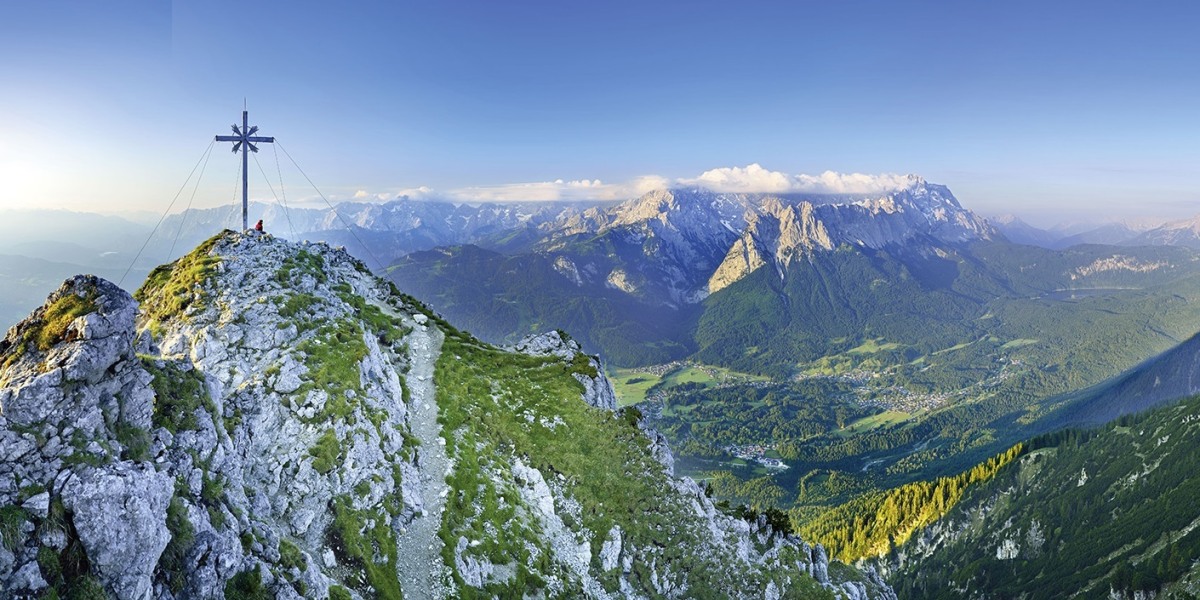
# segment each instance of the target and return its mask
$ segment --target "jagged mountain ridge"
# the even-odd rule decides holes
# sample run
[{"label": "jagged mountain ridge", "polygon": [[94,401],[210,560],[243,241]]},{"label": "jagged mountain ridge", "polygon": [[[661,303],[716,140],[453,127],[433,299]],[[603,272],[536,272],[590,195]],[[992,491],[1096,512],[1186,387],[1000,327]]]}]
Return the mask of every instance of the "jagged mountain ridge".
[{"label": "jagged mountain ridge", "polygon": [[[540,226],[546,237],[533,248],[553,260],[563,274],[580,284],[600,282],[648,300],[657,297],[676,304],[695,303],[764,266],[770,266],[782,277],[791,262],[844,244],[872,249],[901,245],[926,237],[943,244],[994,238],[996,232],[986,221],[962,207],[947,188],[910,175],[907,187],[885,193],[869,195],[734,194],[695,188],[658,190],[608,209],[589,209],[581,214]],[[616,248],[617,261],[604,261],[593,248],[602,243]]]},{"label": "jagged mountain ridge", "polygon": [[611,391],[598,363],[555,334],[531,340],[516,353],[491,347],[450,327],[410,298],[397,294],[344,252],[322,245],[293,244],[267,236],[228,233],[215,237],[172,265],[154,271],[134,300],[105,280],[80,276],[69,281],[0,344],[0,453],[0,580],[13,594],[110,594],[119,598],[216,598],[264,591],[281,598],[408,598],[484,595],[811,597],[889,597],[880,581],[826,561],[822,550],[772,532],[763,519],[750,523],[722,515],[694,482],[673,480],[663,440],[613,412]]},{"label": "jagged mountain ridge", "polygon": [[907,188],[880,195],[832,196],[715,193],[704,189],[659,190],[610,208],[596,208],[522,232],[519,243],[440,248],[409,254],[389,269],[389,277],[405,288],[417,290],[454,321],[466,324],[489,340],[505,340],[548,328],[564,328],[620,364],[673,361],[698,350],[690,337],[709,297],[764,270],[779,284],[829,260],[841,248],[884,256],[899,250],[924,264],[954,254],[954,247],[991,238],[996,230],[959,205],[946,188],[912,177]]},{"label": "jagged mountain ridge", "polygon": [[1122,243],[1126,245],[1174,245],[1192,248],[1200,248],[1200,215],[1187,219],[1173,221],[1141,233]]}]

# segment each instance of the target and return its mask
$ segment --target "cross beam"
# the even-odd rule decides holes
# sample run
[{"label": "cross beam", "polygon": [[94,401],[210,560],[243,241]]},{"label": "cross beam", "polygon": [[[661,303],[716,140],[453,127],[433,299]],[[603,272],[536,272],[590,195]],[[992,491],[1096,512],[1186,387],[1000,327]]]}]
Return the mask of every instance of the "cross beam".
[{"label": "cross beam", "polygon": [[272,137],[257,136],[253,135],[259,130],[257,126],[252,127],[248,126],[248,111],[244,110],[242,115],[243,119],[241,128],[235,124],[231,126],[235,135],[215,135],[215,141],[228,142],[235,142],[231,150],[235,153],[241,151],[242,157],[242,173],[243,203],[242,207],[243,231],[248,230],[248,151],[257,153],[258,149],[255,143],[272,143],[276,140]]}]

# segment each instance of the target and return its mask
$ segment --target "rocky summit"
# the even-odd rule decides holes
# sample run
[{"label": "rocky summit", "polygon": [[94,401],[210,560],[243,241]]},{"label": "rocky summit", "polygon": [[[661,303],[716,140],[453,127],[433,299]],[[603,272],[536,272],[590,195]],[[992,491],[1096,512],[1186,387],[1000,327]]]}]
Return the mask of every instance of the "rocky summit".
[{"label": "rocky summit", "polygon": [[492,347],[453,327],[370,272],[346,252],[323,244],[295,244],[263,234],[224,232],[170,265],[157,268],[133,297],[104,279],[77,275],[0,341],[0,596],[7,598],[300,598],[593,597],[894,598],[878,575],[828,561],[823,549],[772,529],[770,516],[722,511],[693,480],[673,478],[664,439],[644,429],[637,411],[619,411],[600,364],[560,331],[527,340],[508,350]]}]

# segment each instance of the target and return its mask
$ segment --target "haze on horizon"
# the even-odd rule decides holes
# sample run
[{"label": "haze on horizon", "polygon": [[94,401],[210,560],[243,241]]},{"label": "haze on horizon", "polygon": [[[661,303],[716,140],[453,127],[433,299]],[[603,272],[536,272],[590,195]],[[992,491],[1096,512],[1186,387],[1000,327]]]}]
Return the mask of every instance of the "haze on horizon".
[{"label": "haze on horizon", "polygon": [[[58,208],[114,214],[136,211],[162,212],[216,133],[226,134],[246,98],[252,123],[279,140],[331,200],[388,199],[402,194],[470,201],[569,198],[624,199],[653,188],[725,173],[738,191],[776,191],[777,174],[916,174],[949,187],[966,207],[986,215],[1015,214],[1038,225],[1080,219],[1190,216],[1197,212],[1200,119],[1192,101],[1200,91],[1199,13],[1185,2],[1145,6],[1110,3],[859,3],[830,5],[618,2],[598,5],[463,3],[402,3],[344,8],[315,3],[105,3],[55,0],[0,6],[0,77],[9,93],[0,94],[0,208]],[[204,208],[233,202],[239,160],[222,144],[214,147],[192,205]],[[276,177],[274,148],[264,148],[250,167],[251,196],[272,200],[262,175]],[[289,199],[314,195],[279,153]]]}]

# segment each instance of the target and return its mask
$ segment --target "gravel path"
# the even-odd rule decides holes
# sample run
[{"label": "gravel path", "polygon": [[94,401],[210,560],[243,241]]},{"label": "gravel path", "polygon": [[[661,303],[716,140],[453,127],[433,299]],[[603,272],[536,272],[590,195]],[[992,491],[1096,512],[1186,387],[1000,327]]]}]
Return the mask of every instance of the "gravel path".
[{"label": "gravel path", "polygon": [[443,599],[450,594],[446,584],[451,576],[441,557],[443,543],[437,534],[441,524],[448,488],[445,479],[449,465],[437,418],[438,410],[434,395],[433,372],[441,350],[443,335],[436,327],[417,324],[408,339],[411,366],[406,380],[411,392],[412,434],[419,439],[418,463],[421,474],[421,484],[424,513],[415,518],[400,537],[398,567],[403,595],[406,600]]}]

